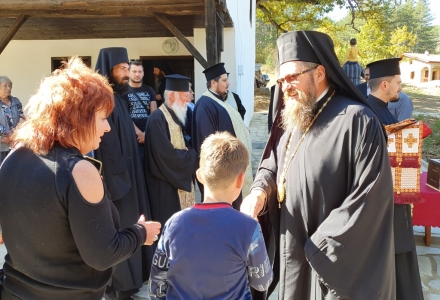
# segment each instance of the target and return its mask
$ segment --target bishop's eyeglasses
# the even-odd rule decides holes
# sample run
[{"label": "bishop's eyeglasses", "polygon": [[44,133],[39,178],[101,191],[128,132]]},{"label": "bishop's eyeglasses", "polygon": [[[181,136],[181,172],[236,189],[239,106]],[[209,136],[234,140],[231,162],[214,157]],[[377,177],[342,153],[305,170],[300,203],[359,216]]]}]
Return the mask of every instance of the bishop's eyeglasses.
[{"label": "bishop's eyeglasses", "polygon": [[285,81],[286,82],[289,84],[291,84],[297,80],[300,75],[304,74],[317,68],[319,66],[315,66],[315,67],[305,70],[302,71],[297,73],[291,74],[286,75],[284,78],[280,78],[276,81],[279,86],[282,87]]}]

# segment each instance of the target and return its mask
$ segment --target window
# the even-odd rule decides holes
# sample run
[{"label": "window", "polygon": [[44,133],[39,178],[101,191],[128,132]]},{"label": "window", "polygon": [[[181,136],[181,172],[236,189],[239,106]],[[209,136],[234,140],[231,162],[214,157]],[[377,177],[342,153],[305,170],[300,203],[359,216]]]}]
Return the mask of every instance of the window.
[{"label": "window", "polygon": [[[51,72],[55,71],[55,70],[60,68],[62,66],[62,62],[64,61],[68,61],[68,59],[72,56],[67,56],[63,57],[51,57]],[[91,56],[79,56],[83,61],[85,65],[91,68]]]}]

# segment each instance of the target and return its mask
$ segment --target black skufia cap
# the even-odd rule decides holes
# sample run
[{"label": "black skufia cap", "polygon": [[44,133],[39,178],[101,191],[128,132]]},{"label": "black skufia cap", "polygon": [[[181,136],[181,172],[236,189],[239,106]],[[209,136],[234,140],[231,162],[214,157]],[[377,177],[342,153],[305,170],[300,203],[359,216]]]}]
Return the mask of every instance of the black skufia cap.
[{"label": "black skufia cap", "polygon": [[189,82],[190,78],[182,75],[176,74],[172,74],[174,75],[169,75],[165,76],[166,82],[165,86],[165,90],[171,91],[184,92],[189,92]]},{"label": "black skufia cap", "polygon": [[370,80],[372,79],[391,76],[397,75],[401,75],[399,63],[401,59],[402,58],[389,58],[391,59],[386,59],[373,62],[367,65],[370,71]]},{"label": "black skufia cap", "polygon": [[110,76],[112,68],[117,65],[121,63],[129,63],[128,55],[127,53],[127,49],[122,47],[111,47],[109,48],[104,48],[100,50],[95,68],[101,75],[108,77]]},{"label": "black skufia cap", "polygon": [[207,82],[209,82],[213,79],[225,74],[229,75],[229,73],[227,73],[223,63],[219,63],[214,65],[213,65],[204,70],[203,72],[205,75]]}]

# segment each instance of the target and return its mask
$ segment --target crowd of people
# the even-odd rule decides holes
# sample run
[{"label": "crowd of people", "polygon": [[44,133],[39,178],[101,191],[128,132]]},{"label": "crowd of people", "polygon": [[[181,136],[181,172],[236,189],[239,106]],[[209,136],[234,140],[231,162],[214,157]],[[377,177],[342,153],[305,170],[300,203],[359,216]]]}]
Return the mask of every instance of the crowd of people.
[{"label": "crowd of people", "polygon": [[[131,299],[148,279],[151,299],[267,299],[279,283],[279,299],[355,299],[414,300],[423,299],[412,230],[410,205],[394,203],[393,178],[387,151],[387,139],[383,124],[393,124],[410,116],[411,109],[401,90],[399,59],[388,59],[370,63],[365,70],[366,83],[353,82],[340,65],[330,36],[316,31],[292,31],[278,38],[279,78],[272,91],[270,136],[254,180],[250,164],[251,140],[244,119],[246,111],[239,96],[229,90],[229,78],[223,62],[204,69],[207,89],[195,103],[190,78],[177,74],[160,64],[155,65],[154,73],[158,79],[155,88],[143,84],[144,68],[140,60],[129,60],[126,48],[116,47],[100,49],[95,71],[88,68],[75,56],[43,81],[28,103],[25,118],[19,100],[11,96],[12,81],[0,76],[0,97],[4,119],[0,118],[2,160],[0,180],[9,189],[0,189],[0,223],[8,253],[5,258],[2,299],[127,299]],[[348,57],[350,69],[357,61],[358,52],[355,39]],[[195,185],[201,190],[202,203],[195,203]]]}]

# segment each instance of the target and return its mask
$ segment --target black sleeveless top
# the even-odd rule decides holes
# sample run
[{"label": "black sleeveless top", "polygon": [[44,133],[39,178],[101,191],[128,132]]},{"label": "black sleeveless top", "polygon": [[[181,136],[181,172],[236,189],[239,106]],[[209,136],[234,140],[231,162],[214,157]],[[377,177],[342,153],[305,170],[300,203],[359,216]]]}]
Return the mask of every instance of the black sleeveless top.
[{"label": "black sleeveless top", "polygon": [[3,229],[3,236],[8,253],[5,258],[4,270],[6,274],[4,284],[3,299],[16,299],[12,295],[25,299],[101,299],[112,272],[111,267],[131,256],[146,241],[146,233],[142,225],[136,224],[119,232],[119,214],[106,194],[100,203],[92,204],[85,200],[80,193],[72,176],[72,169],[79,160],[84,159],[76,148],[63,148],[57,142],[47,155],[37,155],[27,148],[21,148],[13,152],[4,162],[0,169],[0,223]]}]

